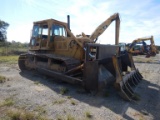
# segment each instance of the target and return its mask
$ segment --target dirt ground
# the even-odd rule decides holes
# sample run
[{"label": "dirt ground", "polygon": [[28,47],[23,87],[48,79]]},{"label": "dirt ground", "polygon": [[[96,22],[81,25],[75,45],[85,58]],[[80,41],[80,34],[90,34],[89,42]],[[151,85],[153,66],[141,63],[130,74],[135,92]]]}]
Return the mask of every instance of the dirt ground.
[{"label": "dirt ground", "polygon": [[[97,120],[125,120],[123,119],[132,120],[160,120],[160,56],[159,53],[156,57],[146,58],[143,56],[135,56],[134,59],[136,66],[142,74],[144,78],[142,82],[136,87],[135,91],[140,97],[140,101],[134,101],[128,102],[124,100],[120,97],[112,86],[108,88],[107,95],[98,95],[94,96],[88,93],[83,92],[81,86],[76,86],[69,84],[55,81],[53,78],[48,78],[36,72],[30,71],[22,73],[19,69],[17,64],[6,64],[0,63],[0,75],[4,76],[8,79],[5,83],[0,83],[0,102],[2,102],[8,98],[13,98],[14,102],[15,103],[11,106],[15,108],[20,108],[32,112],[36,111],[50,119],[56,120],[57,119],[67,119],[67,116],[71,116],[76,120],[84,120],[88,119]],[[2,112],[4,108],[0,106],[0,119],[2,119],[7,115]]]}]

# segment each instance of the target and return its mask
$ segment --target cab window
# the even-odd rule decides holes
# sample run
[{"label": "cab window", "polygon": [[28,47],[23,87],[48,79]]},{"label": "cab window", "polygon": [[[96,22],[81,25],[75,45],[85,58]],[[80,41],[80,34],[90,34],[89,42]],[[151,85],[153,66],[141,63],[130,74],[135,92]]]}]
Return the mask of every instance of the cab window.
[{"label": "cab window", "polygon": [[32,34],[33,37],[38,37],[39,31],[39,26],[38,25],[34,25],[33,27]]},{"label": "cab window", "polygon": [[66,37],[66,31],[64,27],[59,25],[53,25],[52,28],[52,35],[62,36]]},{"label": "cab window", "polygon": [[48,25],[43,25],[42,28],[42,38],[47,39],[48,35]]}]

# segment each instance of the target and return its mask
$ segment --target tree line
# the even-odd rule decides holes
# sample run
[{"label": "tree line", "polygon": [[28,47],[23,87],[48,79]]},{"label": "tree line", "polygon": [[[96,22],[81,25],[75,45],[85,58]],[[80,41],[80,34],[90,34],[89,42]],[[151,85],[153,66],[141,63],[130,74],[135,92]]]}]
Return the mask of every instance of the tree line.
[{"label": "tree line", "polygon": [[6,22],[2,20],[0,20],[0,42],[3,42],[7,40],[7,31],[6,31],[9,26],[10,25]]}]

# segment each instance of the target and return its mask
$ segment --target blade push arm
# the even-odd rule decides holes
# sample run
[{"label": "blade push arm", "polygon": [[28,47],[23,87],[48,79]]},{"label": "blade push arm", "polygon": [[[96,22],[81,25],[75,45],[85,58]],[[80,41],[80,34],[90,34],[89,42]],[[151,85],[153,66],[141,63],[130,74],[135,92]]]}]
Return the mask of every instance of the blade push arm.
[{"label": "blade push arm", "polygon": [[93,33],[91,34],[90,39],[96,42],[95,39],[99,37],[108,27],[115,19],[116,23],[115,26],[116,24],[115,29],[116,29],[115,36],[115,44],[118,45],[119,41],[119,36],[120,22],[119,13],[116,13],[110,16],[110,17],[97,27]]}]

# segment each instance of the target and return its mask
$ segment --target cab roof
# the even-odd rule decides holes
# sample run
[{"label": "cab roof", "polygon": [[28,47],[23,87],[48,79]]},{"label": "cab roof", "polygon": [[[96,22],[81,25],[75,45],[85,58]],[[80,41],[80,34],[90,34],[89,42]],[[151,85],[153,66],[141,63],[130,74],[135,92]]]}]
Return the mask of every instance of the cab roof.
[{"label": "cab roof", "polygon": [[51,18],[52,19],[49,19],[38,21],[33,22],[33,24],[37,24],[50,23],[55,23],[60,24],[67,25],[67,23],[56,20]]}]

